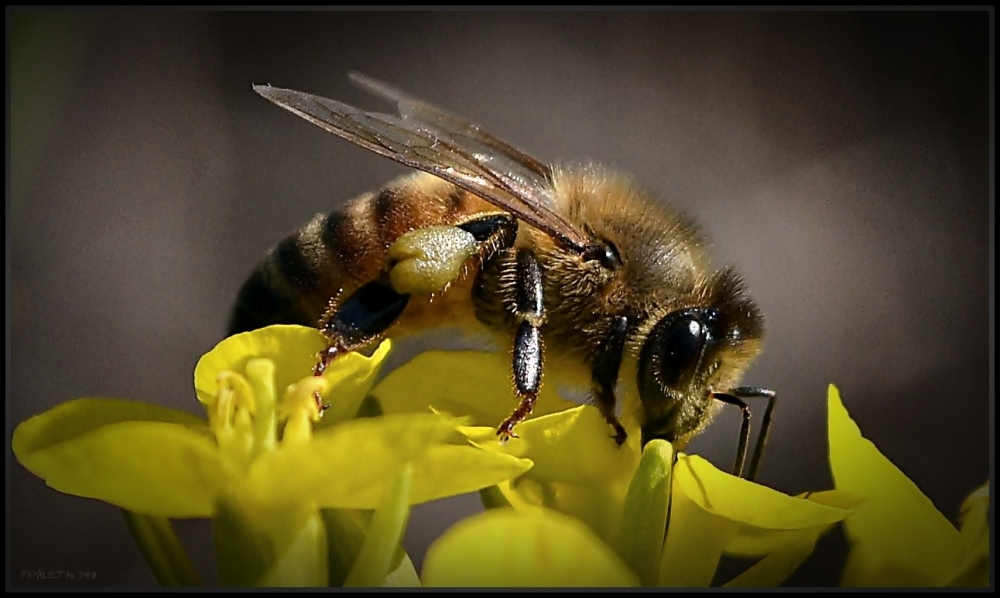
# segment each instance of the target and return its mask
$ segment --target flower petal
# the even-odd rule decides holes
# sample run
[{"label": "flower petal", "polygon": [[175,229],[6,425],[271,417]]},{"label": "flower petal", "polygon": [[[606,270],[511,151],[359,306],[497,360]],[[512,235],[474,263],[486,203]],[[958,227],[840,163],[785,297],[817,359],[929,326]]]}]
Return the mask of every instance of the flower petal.
[{"label": "flower petal", "polygon": [[988,481],[968,497],[963,503],[961,510],[961,535],[966,551],[960,573],[949,582],[949,586],[962,587],[988,586],[990,578],[990,522],[989,518],[990,498],[990,485]]},{"label": "flower petal", "polygon": [[724,584],[724,587],[778,587],[788,579],[809,556],[813,551],[820,534],[819,528],[792,532],[782,532],[788,534],[795,534],[779,548],[772,552],[730,581]]},{"label": "flower petal", "polygon": [[476,491],[511,479],[529,470],[532,466],[532,461],[498,453],[491,453],[472,446],[446,445],[436,445],[430,447],[413,462],[414,469],[412,499],[411,505]]},{"label": "flower petal", "polygon": [[211,516],[216,497],[227,490],[238,476],[236,468],[220,454],[214,442],[208,435],[175,423],[130,421],[102,426],[74,437],[53,443],[20,443],[19,459],[26,468],[45,480],[50,487],[68,494],[101,500],[140,514],[178,518]]},{"label": "flower petal", "polygon": [[520,514],[508,509],[493,509],[461,521],[450,529],[429,548],[422,575],[425,586],[452,587],[635,587],[639,582],[618,557],[585,526],[575,519],[550,511],[538,511],[528,514]]},{"label": "flower petal", "polygon": [[528,475],[534,479],[567,483],[603,483],[615,478],[630,476],[638,464],[640,455],[636,443],[628,443],[619,447],[612,438],[611,429],[595,407],[586,404],[525,421],[515,429],[520,438],[511,439],[505,446],[498,443],[494,428],[462,428],[462,432],[474,443],[487,451],[529,458],[535,463]]},{"label": "flower petal", "polygon": [[712,582],[724,548],[736,531],[737,523],[706,510],[685,493],[680,485],[678,461],[673,469],[673,483],[667,532],[659,567],[659,585],[666,587],[709,587]]},{"label": "flower petal", "polygon": [[255,500],[270,505],[313,500],[320,508],[370,509],[379,504],[385,488],[391,482],[393,474],[406,462],[417,458],[432,445],[444,442],[464,420],[432,414],[422,415],[397,415],[347,421],[317,434],[306,444],[282,448],[272,453],[263,455],[254,462],[244,481],[243,489]]},{"label": "flower petal", "polygon": [[397,567],[385,577],[381,587],[421,587],[421,582],[410,557],[404,552],[402,552],[402,557]]},{"label": "flower petal", "polygon": [[807,546],[811,549],[820,530],[849,516],[853,511],[801,498],[795,498],[721,471],[699,456],[680,454],[673,470],[673,492],[667,535],[660,567],[660,585],[680,587],[705,587],[712,583],[722,552],[746,551],[758,554],[764,548],[770,553],[781,554],[746,576],[740,583],[780,578],[795,563]]},{"label": "flower petal", "polygon": [[528,475],[524,475],[496,485],[507,501],[518,513],[530,513],[544,508],[570,516],[583,523],[604,542],[610,546],[618,539],[622,513],[628,482],[628,477],[618,477],[606,483],[592,483],[574,484],[536,480]]},{"label": "flower petal", "polygon": [[964,551],[958,530],[942,515],[919,489],[869,441],[863,437],[844,407],[836,388],[832,384],[829,389],[829,435],[831,468],[837,489],[869,499],[845,523],[846,533],[852,546],[841,583],[851,586],[940,586],[948,582],[957,571]]},{"label": "flower petal", "polygon": [[[288,386],[310,375],[316,362],[316,354],[326,346],[326,340],[318,330],[301,326],[277,325],[225,338],[200,359],[195,369],[195,388],[201,403],[210,403],[218,389],[217,376],[224,371],[244,372],[248,361],[255,358],[267,358],[275,363],[275,389],[280,397]],[[354,416],[361,402],[374,383],[381,365],[391,348],[391,342],[385,341],[370,358],[358,353],[351,353],[340,357],[333,362],[324,375],[330,382],[335,394],[329,398],[330,406],[323,418],[329,423],[335,423]]]},{"label": "flower petal", "polygon": [[[726,554],[742,557],[761,557],[785,550],[788,546],[802,544],[814,536],[821,535],[829,530],[834,524],[825,524],[815,527],[791,530],[766,529],[741,523],[736,534],[725,547]],[[820,504],[843,509],[852,513],[865,500],[837,490],[806,493],[796,498],[806,499]]]},{"label": "flower petal", "polygon": [[462,431],[470,441],[486,451],[528,458],[534,463],[533,467],[513,482],[499,484],[500,489],[510,503],[518,510],[542,506],[576,517],[588,525],[605,542],[612,543],[616,541],[628,484],[639,460],[638,435],[620,448],[611,437],[611,430],[596,408],[588,404],[526,421],[516,429],[521,438],[512,439],[505,445],[500,445],[493,427],[462,427]]},{"label": "flower petal", "polygon": [[809,528],[838,522],[852,514],[850,510],[824,505],[817,502],[790,496],[769,488],[723,472],[706,460],[696,455],[681,455],[674,469],[675,486],[704,510],[732,521],[764,529],[777,530],[792,530]]},{"label": "flower petal", "polygon": [[[471,416],[471,425],[496,427],[518,405],[513,387],[510,360],[501,354],[478,351],[428,351],[420,354],[406,364],[396,369],[380,382],[373,393],[379,400],[384,413],[425,413],[431,408],[456,415]],[[552,385],[544,385],[533,410],[533,418],[576,406],[559,397]]]},{"label": "flower petal", "polygon": [[12,439],[12,450],[19,460],[25,455],[68,441],[107,425],[133,421],[174,423],[199,431],[209,437],[206,419],[185,412],[131,400],[107,398],[79,398],[60,404],[45,412],[29,419],[17,426]]}]

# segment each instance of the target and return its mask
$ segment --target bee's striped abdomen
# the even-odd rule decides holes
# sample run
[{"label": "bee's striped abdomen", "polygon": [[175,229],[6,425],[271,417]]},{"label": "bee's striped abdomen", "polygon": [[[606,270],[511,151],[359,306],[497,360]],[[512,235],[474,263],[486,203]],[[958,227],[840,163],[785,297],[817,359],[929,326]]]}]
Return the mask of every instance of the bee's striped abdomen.
[{"label": "bee's striped abdomen", "polygon": [[387,249],[396,239],[407,232],[432,225],[461,223],[471,215],[484,210],[496,210],[483,200],[440,179],[423,173],[418,173],[394,182],[378,192],[362,195],[335,212],[316,216],[305,226],[279,243],[254,270],[240,290],[230,321],[228,335],[276,324],[295,324],[315,327],[332,302],[349,295],[362,285],[378,278],[388,265]]}]

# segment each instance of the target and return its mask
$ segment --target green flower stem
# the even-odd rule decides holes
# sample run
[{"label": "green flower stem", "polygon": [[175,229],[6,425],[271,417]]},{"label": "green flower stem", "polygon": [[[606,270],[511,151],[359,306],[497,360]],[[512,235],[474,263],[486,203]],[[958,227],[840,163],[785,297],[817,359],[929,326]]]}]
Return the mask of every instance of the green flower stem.
[{"label": "green flower stem", "polygon": [[227,587],[247,587],[256,586],[275,563],[276,558],[273,547],[268,539],[252,526],[246,515],[235,501],[223,498],[219,500],[216,514],[213,520],[213,529],[216,557],[216,561],[220,584]]},{"label": "green flower stem", "polygon": [[257,585],[263,587],[325,587],[328,581],[327,564],[327,542],[324,523],[318,513],[312,513],[300,527],[289,545],[281,553]]},{"label": "green flower stem", "polygon": [[413,473],[412,462],[407,462],[401,469],[393,484],[387,488],[381,503],[373,514],[369,528],[356,560],[344,583],[344,587],[379,587],[390,572],[408,521],[410,511],[409,504]]},{"label": "green flower stem", "polygon": [[326,527],[329,587],[342,587],[352,566],[356,561],[365,537],[365,531],[371,518],[369,511],[365,511],[341,509],[321,509],[321,516]]},{"label": "green flower stem", "polygon": [[123,509],[122,513],[131,535],[143,553],[152,570],[155,577],[160,585],[166,587],[199,587],[203,584],[188,555],[174,533],[171,523],[167,518],[138,514]]},{"label": "green flower stem", "polygon": [[511,507],[511,504],[504,495],[498,486],[494,485],[480,489],[480,495],[483,506],[487,509],[504,508]]},{"label": "green flower stem", "polygon": [[663,546],[668,508],[673,453],[672,446],[664,440],[653,440],[644,449],[638,468],[629,485],[626,496],[621,528],[615,551],[622,559],[639,577],[644,587],[657,585],[660,554]]}]

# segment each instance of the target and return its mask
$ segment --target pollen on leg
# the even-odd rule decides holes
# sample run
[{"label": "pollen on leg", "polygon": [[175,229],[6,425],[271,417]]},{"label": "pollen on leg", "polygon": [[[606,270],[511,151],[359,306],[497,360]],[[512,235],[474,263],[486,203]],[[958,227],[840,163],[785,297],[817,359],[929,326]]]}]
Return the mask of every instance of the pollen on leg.
[{"label": "pollen on leg", "polygon": [[392,287],[397,293],[412,295],[428,295],[443,291],[454,281],[459,278],[468,259],[477,253],[478,243],[473,234],[460,228],[452,226],[431,226],[406,233],[397,239],[388,249],[389,258],[395,262],[388,274]]}]

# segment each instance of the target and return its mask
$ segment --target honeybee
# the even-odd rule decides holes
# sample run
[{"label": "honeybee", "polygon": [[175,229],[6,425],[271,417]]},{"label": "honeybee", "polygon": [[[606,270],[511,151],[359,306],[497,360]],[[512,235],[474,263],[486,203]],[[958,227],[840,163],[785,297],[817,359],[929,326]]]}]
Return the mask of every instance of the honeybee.
[{"label": "honeybee", "polygon": [[353,81],[397,105],[398,115],[367,112],[321,96],[267,86],[254,86],[256,92],[277,105],[338,136],[418,171],[319,216],[276,245],[240,289],[230,324],[230,335],[278,323],[318,326],[329,342],[318,356],[314,374],[320,375],[337,355],[371,346],[387,336],[400,336],[447,324],[490,330],[512,351],[512,377],[519,404],[496,431],[502,442],[516,436],[515,427],[530,415],[542,382],[543,366],[563,380],[586,386],[620,446],[628,436],[617,415],[617,388],[638,397],[636,408],[642,444],[660,437],[680,448],[703,429],[726,402],[740,408],[744,414],[734,473],[742,475],[749,436],[750,412],[744,398],[763,397],[769,399],[747,477],[754,477],[776,400],[772,390],[736,386],[743,372],[761,351],[763,318],[734,268],[713,269],[695,224],[669,209],[626,177],[596,165],[560,168],[538,161],[473,124],[362,75],[352,75]]}]

